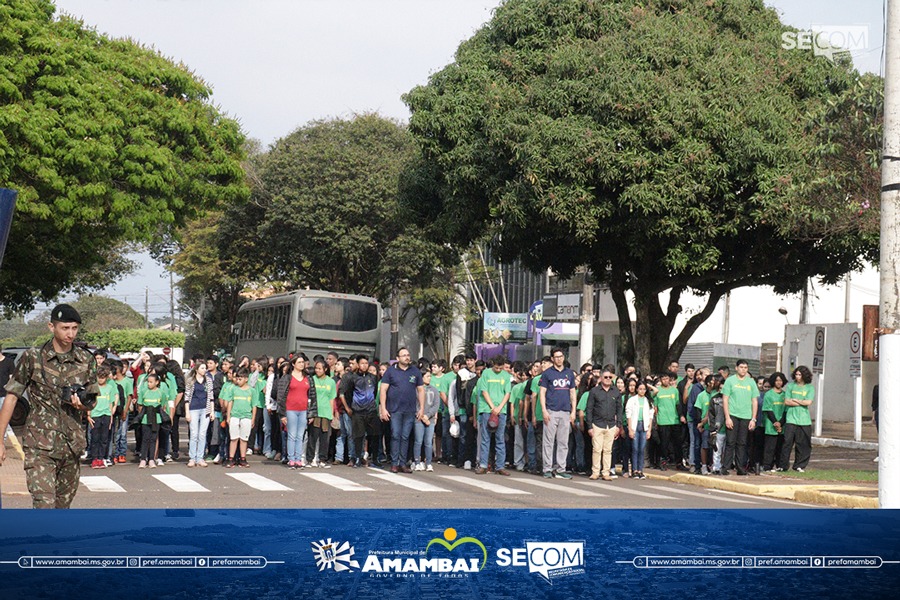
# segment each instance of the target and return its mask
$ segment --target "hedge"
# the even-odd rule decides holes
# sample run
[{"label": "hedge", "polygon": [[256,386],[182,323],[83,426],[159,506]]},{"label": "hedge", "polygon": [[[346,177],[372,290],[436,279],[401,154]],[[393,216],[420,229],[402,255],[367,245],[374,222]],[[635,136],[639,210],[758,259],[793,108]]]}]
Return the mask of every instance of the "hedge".
[{"label": "hedge", "polygon": [[184,347],[186,337],[184,333],[152,329],[116,329],[84,334],[83,339],[93,345],[104,348],[109,348],[117,352],[138,352],[145,347],[161,348],[168,347],[177,348]]}]

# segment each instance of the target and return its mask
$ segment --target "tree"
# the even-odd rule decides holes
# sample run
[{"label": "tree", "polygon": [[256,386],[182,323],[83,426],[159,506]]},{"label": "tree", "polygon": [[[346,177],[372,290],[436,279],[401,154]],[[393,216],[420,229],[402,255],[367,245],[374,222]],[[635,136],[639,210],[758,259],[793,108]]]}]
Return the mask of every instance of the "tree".
[{"label": "tree", "polygon": [[219,231],[220,256],[225,260],[223,268],[229,277],[247,282],[257,282],[283,289],[311,288],[375,296],[385,301],[396,287],[405,288],[430,277],[434,261],[446,252],[423,236],[399,205],[399,176],[416,151],[404,126],[374,114],[363,114],[347,120],[314,121],[276,142],[268,152],[251,161],[256,177],[250,202],[230,207],[221,221]]},{"label": "tree", "polygon": [[96,295],[88,295],[79,298],[71,304],[79,313],[82,319],[82,325],[81,329],[84,333],[117,329],[137,329],[145,327],[145,321],[143,316],[127,304],[107,297]]},{"label": "tree", "polygon": [[[658,369],[681,353],[691,336],[729,290],[744,286],[772,285],[777,293],[798,292],[810,276],[832,283],[878,251],[872,237],[857,226],[818,229],[815,241],[801,233],[805,226],[834,220],[858,203],[875,173],[871,161],[836,164],[842,146],[864,147],[864,134],[852,124],[828,128],[825,118],[838,119],[859,102],[853,90],[873,84],[843,63],[781,48],[781,33],[787,29],[761,0],[710,1],[706,0],[508,0],[497,9],[490,23],[459,47],[454,62],[404,96],[411,110],[410,129],[422,150],[423,160],[413,169],[417,193],[407,204],[440,240],[463,245],[487,235],[502,260],[519,259],[535,271],[549,267],[564,276],[587,264],[598,282],[608,285],[617,306],[622,343],[620,358],[635,361],[642,370]],[[705,306],[672,338],[682,295],[691,291],[707,296]],[[830,201],[818,205],[809,190],[828,190]],[[626,291],[634,293],[635,324],[632,330]],[[854,185],[836,202],[838,183]],[[791,212],[794,201],[806,208]]]},{"label": "tree", "polygon": [[239,162],[243,137],[236,122],[224,116],[209,103],[211,88],[191,71],[132,41],[109,39],[68,16],[54,17],[54,6],[49,0],[10,0],[0,5],[0,185],[20,191],[0,280],[0,298],[7,311],[31,308],[38,299],[49,301],[62,289],[106,285],[126,267],[119,259],[123,242],[149,242],[212,207],[245,199],[247,192]]}]

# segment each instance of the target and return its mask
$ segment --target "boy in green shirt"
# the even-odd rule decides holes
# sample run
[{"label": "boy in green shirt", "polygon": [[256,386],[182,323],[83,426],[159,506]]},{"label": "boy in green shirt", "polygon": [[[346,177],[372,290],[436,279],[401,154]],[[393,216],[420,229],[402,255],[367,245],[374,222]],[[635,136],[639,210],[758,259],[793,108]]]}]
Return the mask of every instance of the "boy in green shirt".
[{"label": "boy in green shirt", "polygon": [[[234,385],[229,388],[227,392],[223,388],[222,399],[228,403],[226,420],[229,426],[229,431],[231,439],[229,457],[225,465],[228,469],[238,465],[249,468],[246,458],[247,445],[252,427],[257,413],[257,393],[256,389],[248,385],[249,371],[245,368],[238,368],[234,378]],[[234,453],[239,450],[239,454]],[[236,457],[233,461],[232,456]]]},{"label": "boy in green shirt", "polygon": [[722,475],[728,475],[730,468],[734,465],[739,476],[747,475],[748,458],[747,443],[749,433],[755,429],[757,404],[754,399],[759,397],[759,392],[755,379],[748,374],[749,366],[746,360],[740,358],[736,363],[737,374],[729,377],[725,382],[722,391],[726,431],[726,442],[722,466]]},{"label": "boy in green shirt", "polygon": [[793,469],[803,473],[809,462],[811,454],[811,426],[810,407],[815,398],[815,387],[811,384],[812,374],[809,368],[805,366],[799,366],[792,373],[794,381],[785,387],[784,440],[781,456],[780,464],[786,469],[788,465],[792,448],[796,447]]},{"label": "boy in green shirt", "polygon": [[97,368],[97,379],[100,390],[94,408],[88,412],[87,417],[88,423],[91,427],[91,445],[92,469],[99,469],[105,468],[110,464],[108,460],[109,437],[112,426],[112,416],[115,412],[118,401],[118,386],[111,378],[111,368],[105,364]]},{"label": "boy in green shirt", "polygon": [[764,396],[762,409],[765,419],[765,435],[763,459],[763,471],[771,471],[775,466],[775,459],[779,458],[778,471],[783,471],[786,465],[780,462],[783,440],[783,420],[785,409],[784,403],[785,399],[784,387],[788,381],[783,373],[777,372],[770,377],[770,388]]},{"label": "boy in green shirt", "polygon": [[476,406],[479,438],[479,467],[475,470],[475,474],[486,474],[488,469],[491,439],[495,441],[495,451],[496,473],[502,475],[510,475],[505,469],[506,450],[505,445],[506,407],[511,391],[511,375],[504,368],[507,360],[502,356],[496,356],[491,361],[492,369],[484,371],[476,386],[477,408]]}]

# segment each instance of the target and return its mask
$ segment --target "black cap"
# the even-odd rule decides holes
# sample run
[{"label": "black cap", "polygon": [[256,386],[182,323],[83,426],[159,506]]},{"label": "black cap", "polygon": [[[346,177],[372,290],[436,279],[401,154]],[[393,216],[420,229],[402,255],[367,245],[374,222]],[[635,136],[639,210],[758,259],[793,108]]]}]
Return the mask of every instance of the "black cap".
[{"label": "black cap", "polygon": [[77,310],[70,305],[66,304],[60,304],[53,308],[51,312],[51,322],[58,322],[69,323],[73,322],[81,324],[82,320]]}]

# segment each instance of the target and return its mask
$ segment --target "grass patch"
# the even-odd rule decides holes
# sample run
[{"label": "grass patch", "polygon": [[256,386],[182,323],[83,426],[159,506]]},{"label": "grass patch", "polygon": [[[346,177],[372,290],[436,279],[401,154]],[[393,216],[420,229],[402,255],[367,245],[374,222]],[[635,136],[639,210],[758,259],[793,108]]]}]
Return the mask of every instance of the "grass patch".
[{"label": "grass patch", "polygon": [[808,480],[847,482],[877,483],[878,479],[878,471],[870,471],[847,469],[836,469],[832,470],[822,469],[809,469],[802,473],[790,470],[776,474],[781,477]]}]

